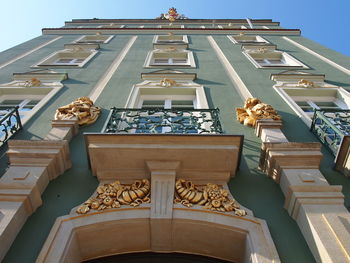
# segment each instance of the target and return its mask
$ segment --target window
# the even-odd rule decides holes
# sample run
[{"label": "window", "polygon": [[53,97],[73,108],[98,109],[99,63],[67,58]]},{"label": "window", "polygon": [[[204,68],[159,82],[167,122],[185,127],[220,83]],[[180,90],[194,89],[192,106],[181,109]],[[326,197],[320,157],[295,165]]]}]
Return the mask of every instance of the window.
[{"label": "window", "polygon": [[3,108],[10,107],[14,107],[18,106],[19,107],[18,111],[21,119],[24,119],[29,112],[40,102],[40,100],[44,98],[44,95],[29,95],[25,96],[13,95],[6,95],[0,97],[0,107]]},{"label": "window", "polygon": [[147,57],[145,63],[144,67],[165,66],[188,67],[195,67],[195,63],[193,55],[191,51],[182,49],[179,50],[175,48],[167,50],[168,49],[158,49],[150,52]]},{"label": "window", "polygon": [[89,35],[83,36],[74,42],[79,43],[92,43],[105,44],[109,42],[113,37],[114,36],[106,35],[102,35],[99,34],[95,35]]},{"label": "window", "polygon": [[259,36],[243,35],[231,35],[233,36],[228,36],[231,41],[236,44],[241,44],[239,43],[246,44],[265,44],[269,43],[268,41],[263,38]]},{"label": "window", "polygon": [[188,44],[188,39],[186,35],[179,35],[169,34],[167,35],[159,35],[155,36],[153,43],[156,44]]},{"label": "window", "polygon": [[172,24],[169,24],[165,25],[160,25],[157,27],[162,28],[185,28],[185,26],[184,25]]},{"label": "window", "polygon": [[271,78],[277,82],[274,88],[286,102],[307,125],[310,126],[315,110],[343,110],[350,109],[350,94],[342,88],[324,82],[324,75],[313,75],[302,73],[297,73],[291,74],[287,72],[283,74],[273,74]]},{"label": "window", "polygon": [[89,44],[69,44],[65,45],[66,49],[56,52],[45,58],[37,64],[32,67],[62,67],[60,66],[69,67],[83,67],[88,61],[94,57],[97,53],[96,49],[98,49],[100,45],[91,43]]},{"label": "window", "polygon": [[276,47],[272,45],[266,46],[243,45],[243,54],[258,68],[286,67],[303,68],[308,68],[304,64],[285,52],[281,51],[275,49]]},{"label": "window", "polygon": [[[40,84],[36,86],[31,86],[28,84],[31,79],[31,74],[27,82],[23,75],[19,75],[18,78],[23,80],[17,80],[6,84],[0,85],[0,113],[8,112],[8,108],[12,108],[18,106],[18,109],[22,124],[24,124],[62,88],[64,86],[58,80],[62,75],[65,79],[67,74],[62,74],[59,77],[59,73],[51,73],[53,76],[53,82],[39,82]],[[50,73],[45,76],[41,73],[41,77],[46,78],[51,78]]]}]

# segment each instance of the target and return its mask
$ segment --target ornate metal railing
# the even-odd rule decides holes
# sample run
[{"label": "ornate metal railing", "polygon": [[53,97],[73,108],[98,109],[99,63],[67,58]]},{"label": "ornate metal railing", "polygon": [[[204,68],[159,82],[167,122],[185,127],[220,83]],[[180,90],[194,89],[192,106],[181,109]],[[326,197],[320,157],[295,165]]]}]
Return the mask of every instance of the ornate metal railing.
[{"label": "ornate metal railing", "polygon": [[196,134],[218,134],[223,133],[219,118],[219,109],[183,109],[185,108],[178,109],[146,108],[138,109],[112,108],[108,119],[102,130],[102,133],[162,133],[183,134],[187,134],[191,133]]},{"label": "ornate metal railing", "polygon": [[336,156],[336,155],[341,144],[342,140],[345,135],[350,135],[350,110],[315,110],[313,117],[311,126],[311,130],[319,139],[322,143],[330,149],[332,153]]},{"label": "ornate metal railing", "polygon": [[19,113],[18,110],[18,106],[16,107],[8,107],[0,106],[0,147],[12,136],[19,130],[22,129],[22,126]]}]

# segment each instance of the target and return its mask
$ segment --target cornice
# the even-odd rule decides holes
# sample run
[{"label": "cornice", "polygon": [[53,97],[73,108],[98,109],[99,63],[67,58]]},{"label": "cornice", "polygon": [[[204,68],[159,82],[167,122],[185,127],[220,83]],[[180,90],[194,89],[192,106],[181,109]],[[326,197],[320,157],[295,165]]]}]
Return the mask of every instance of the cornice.
[{"label": "cornice", "polygon": [[43,28],[41,32],[45,35],[56,34],[94,34],[98,33],[105,34],[166,34],[170,32],[182,34],[200,34],[223,35],[238,34],[242,33],[250,35],[255,35],[257,34],[262,35],[266,34],[271,35],[300,35],[301,33],[300,29],[245,29],[237,28],[231,29],[209,28],[108,28],[97,28]]},{"label": "cornice", "polygon": [[[67,25],[87,23],[91,24],[112,23],[129,23],[127,24],[138,23],[150,24],[159,23],[169,23],[169,21],[164,19],[165,20],[159,19],[72,19],[72,21],[66,21],[65,24]],[[189,23],[194,24],[199,23],[197,24],[208,23],[217,23],[248,24],[246,19],[180,19],[172,23],[177,24],[187,24]],[[278,26],[281,24],[278,22],[273,22],[272,19],[249,19],[255,25],[274,25]]]}]

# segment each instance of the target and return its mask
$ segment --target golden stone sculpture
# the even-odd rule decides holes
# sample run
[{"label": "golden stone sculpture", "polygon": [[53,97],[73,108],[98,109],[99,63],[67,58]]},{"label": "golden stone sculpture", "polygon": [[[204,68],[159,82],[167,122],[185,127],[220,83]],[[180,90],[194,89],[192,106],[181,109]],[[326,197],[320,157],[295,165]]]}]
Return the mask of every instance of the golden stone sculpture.
[{"label": "golden stone sculpture", "polygon": [[160,86],[165,87],[171,87],[176,85],[178,83],[174,80],[170,79],[167,78],[165,78],[160,81]]},{"label": "golden stone sculpture", "polygon": [[150,203],[150,182],[146,179],[141,180],[137,180],[132,184],[128,185],[124,185],[117,181],[109,184],[105,184],[98,187],[96,191],[96,197],[88,199],[84,204],[79,207],[76,212],[79,214],[85,214],[92,210],[101,210],[113,208],[118,208],[122,205],[138,206],[143,203]]},{"label": "golden stone sculpture", "polygon": [[39,79],[35,78],[31,78],[31,79],[24,82],[23,86],[26,87],[38,87],[42,85],[41,81]]},{"label": "golden stone sculpture", "polygon": [[190,207],[193,205],[200,205],[207,209],[223,212],[229,212],[233,211],[236,215],[240,216],[244,216],[247,214],[245,210],[241,209],[238,203],[234,200],[229,199],[229,195],[228,191],[224,189],[220,186],[216,184],[209,183],[204,186],[198,186],[194,185],[191,181],[186,181],[182,179],[176,180],[175,189],[175,196],[174,203],[181,204],[185,206]]},{"label": "golden stone sculpture", "polygon": [[94,123],[96,121],[100,114],[101,110],[99,107],[94,106],[92,101],[87,97],[80,97],[71,103],[67,105],[61,107],[57,109],[54,118],[56,120],[64,120],[77,119],[79,125],[83,125],[90,124]]},{"label": "golden stone sculpture", "polygon": [[309,88],[314,88],[318,87],[314,82],[309,80],[303,79],[301,79],[298,83],[297,87],[298,85],[298,87]]},{"label": "golden stone sculpture", "polygon": [[245,125],[255,127],[257,120],[264,119],[281,120],[281,118],[277,113],[275,109],[270,105],[263,103],[259,99],[255,98],[248,98],[246,100],[243,108],[236,108],[237,120]]}]

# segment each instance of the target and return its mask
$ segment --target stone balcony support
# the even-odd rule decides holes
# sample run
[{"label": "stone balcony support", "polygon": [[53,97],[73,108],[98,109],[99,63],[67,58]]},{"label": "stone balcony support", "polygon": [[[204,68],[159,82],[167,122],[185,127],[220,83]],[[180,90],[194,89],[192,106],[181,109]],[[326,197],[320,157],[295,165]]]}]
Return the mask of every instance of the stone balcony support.
[{"label": "stone balcony support", "polygon": [[288,142],[280,129],[280,123],[272,121],[258,121],[256,129],[256,133],[263,141],[262,145],[259,168],[275,181],[280,184],[281,189],[285,196],[285,202],[284,206],[292,218],[296,221],[310,248],[317,262],[350,262],[350,215],[344,205],[344,199],[341,186],[330,185],[320,171],[319,166],[322,156],[320,143],[302,143]]}]

